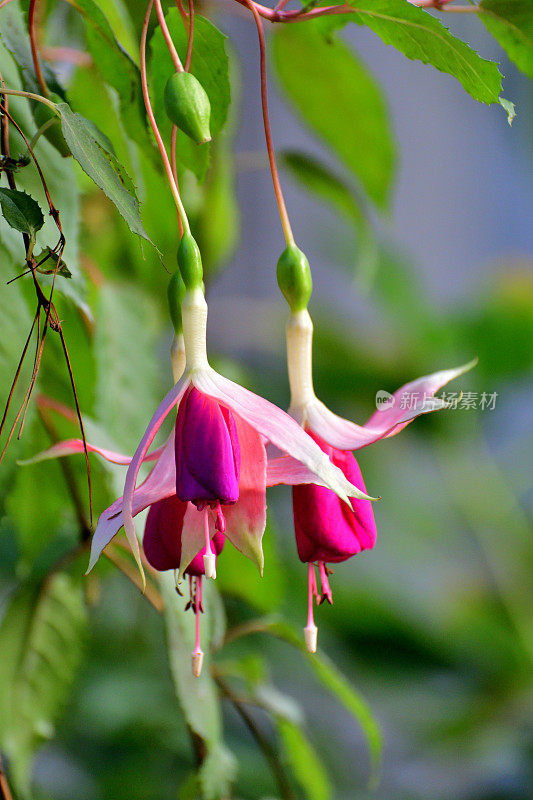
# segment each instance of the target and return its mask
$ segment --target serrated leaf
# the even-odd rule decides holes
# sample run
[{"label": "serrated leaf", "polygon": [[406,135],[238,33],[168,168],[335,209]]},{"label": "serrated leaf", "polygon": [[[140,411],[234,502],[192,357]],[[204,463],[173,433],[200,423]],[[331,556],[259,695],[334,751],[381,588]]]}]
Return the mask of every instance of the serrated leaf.
[{"label": "serrated leaf", "polygon": [[191,611],[185,611],[187,598],[177,595],[173,574],[168,571],[159,574],[160,585],[165,604],[164,614],[167,634],[169,661],[175,689],[188,726],[204,744],[207,754],[198,775],[203,800],[214,800],[227,795],[236,770],[235,758],[223,743],[222,732],[221,707],[217,689],[209,671],[210,643],[223,635],[223,630],[212,630],[221,616],[216,613],[216,606],[219,601],[216,588],[211,581],[204,581],[203,599],[205,611],[201,621],[201,641],[205,656],[202,674],[197,678],[192,675],[191,656],[195,642],[195,618]]},{"label": "serrated leaf", "polygon": [[56,108],[60,115],[62,131],[73,156],[85,172],[107,196],[112,201],[132,232],[152,243],[145,230],[139,214],[139,202],[133,188],[133,183],[120,163],[102,137],[101,131],[96,133],[94,124],[72,110],[67,103],[58,103]]},{"label": "serrated leaf", "polygon": [[395,159],[395,149],[386,106],[379,86],[352,51],[335,36],[326,36],[331,27],[322,19],[279,27],[272,39],[272,51],[275,70],[282,88],[303,119],[319,137],[323,139],[359,180],[371,199],[379,206],[387,205],[393,178]]},{"label": "serrated leaf", "polygon": [[33,198],[24,192],[0,187],[0,203],[3,215],[6,221],[12,228],[28,235],[33,238],[37,232],[44,226],[44,217],[39,205]]},{"label": "serrated leaf", "polygon": [[81,586],[64,573],[58,573],[40,585],[23,585],[10,600],[0,625],[0,743],[10,759],[11,774],[20,794],[28,798],[31,772],[29,768],[31,758],[38,745],[53,734],[54,725],[66,700],[81,658],[86,618]]},{"label": "serrated leaf", "polygon": [[329,800],[332,796],[332,788],[326,771],[317,752],[305,735],[301,727],[284,717],[278,717],[276,721],[285,757],[289,764],[296,779],[304,790],[306,797],[310,800]]},{"label": "serrated leaf", "polygon": [[478,16],[485,26],[506,52],[509,57],[529,78],[533,80],[533,4],[528,0],[482,0],[478,7]]},{"label": "serrated leaf", "polygon": [[331,26],[344,25],[350,19],[358,24],[369,26],[386,45],[392,45],[410,59],[431,65],[438,70],[449,74],[456,78],[473,98],[486,104],[497,103],[501,89],[501,76],[496,64],[481,58],[469,45],[454,37],[444,25],[425,10],[412,5],[404,0],[350,0],[349,4],[355,11],[344,19],[339,15],[331,18]]},{"label": "serrated leaf", "polygon": [[[219,134],[226,122],[230,101],[229,66],[225,46],[226,37],[208,20],[199,15],[195,15],[194,46],[190,71],[201,83],[209,98],[211,107],[210,129],[213,139]],[[167,120],[163,99],[165,86],[169,77],[174,73],[174,68],[162,35],[161,30],[157,27],[150,42],[151,54],[151,73],[154,90],[154,106],[157,118],[169,129],[171,125]],[[200,180],[204,179],[209,163],[210,144],[197,145],[182,132],[178,130],[177,145],[177,154],[180,161],[184,166],[193,171]],[[187,34],[177,8],[170,8],[165,17],[173,40],[180,57],[184,62],[187,48]]]}]

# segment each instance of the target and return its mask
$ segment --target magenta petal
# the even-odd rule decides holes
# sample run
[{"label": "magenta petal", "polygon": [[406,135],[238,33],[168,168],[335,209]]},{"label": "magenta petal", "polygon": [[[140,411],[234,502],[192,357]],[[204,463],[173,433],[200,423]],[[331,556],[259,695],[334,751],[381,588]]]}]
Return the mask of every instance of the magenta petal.
[{"label": "magenta petal", "polygon": [[[327,488],[310,484],[293,487],[293,509],[296,541],[299,557],[304,562],[322,561],[327,562],[341,562],[362,550],[373,548],[376,538],[376,529],[371,501],[363,499],[352,499],[352,510]],[[337,450],[328,445],[315,434],[309,433],[354,485],[365,491],[364,484],[359,466],[351,452]]]},{"label": "magenta petal", "polygon": [[218,501],[223,504],[235,503],[239,495],[238,483],[240,468],[240,455],[239,442],[232,413],[212,398],[191,387],[185,394],[180,403],[175,427],[176,493],[181,499],[198,504]]},{"label": "magenta petal", "polygon": [[362,496],[361,492],[349,482],[343,474],[325,455],[294,419],[273,404],[220,375],[210,368],[198,372],[193,377],[195,386],[201,391],[219,400],[250,425],[260,434],[280,449],[303,463],[322,482],[334,491],[347,503],[350,496]]}]

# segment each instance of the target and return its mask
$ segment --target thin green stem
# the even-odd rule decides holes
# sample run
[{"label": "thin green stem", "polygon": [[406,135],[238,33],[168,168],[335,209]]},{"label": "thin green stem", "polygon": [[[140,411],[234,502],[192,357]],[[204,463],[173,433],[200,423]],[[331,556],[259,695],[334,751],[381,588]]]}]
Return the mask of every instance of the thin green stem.
[{"label": "thin green stem", "polygon": [[56,109],[56,105],[45,97],[34,93],[18,90],[12,90],[1,88],[0,93],[6,95],[10,95],[23,97],[41,102],[50,107],[53,111],[57,113]]}]

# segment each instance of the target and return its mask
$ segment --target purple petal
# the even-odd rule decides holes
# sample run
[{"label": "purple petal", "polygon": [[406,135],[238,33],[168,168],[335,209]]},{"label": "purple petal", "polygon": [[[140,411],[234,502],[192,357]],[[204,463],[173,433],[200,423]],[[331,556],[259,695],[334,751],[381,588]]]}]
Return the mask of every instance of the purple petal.
[{"label": "purple petal", "polygon": [[221,401],[281,450],[287,453],[303,463],[320,479],[318,483],[323,483],[347,502],[350,496],[371,499],[348,481],[340,470],[334,466],[318,446],[292,418],[276,406],[220,375],[210,368],[196,372],[192,377],[195,386],[201,391]]}]

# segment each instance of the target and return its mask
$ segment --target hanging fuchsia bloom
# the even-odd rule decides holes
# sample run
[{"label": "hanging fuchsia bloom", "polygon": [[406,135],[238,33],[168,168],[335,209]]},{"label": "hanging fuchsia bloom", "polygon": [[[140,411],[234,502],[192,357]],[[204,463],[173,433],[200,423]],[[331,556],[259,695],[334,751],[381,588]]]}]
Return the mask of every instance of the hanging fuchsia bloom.
[{"label": "hanging fuchsia bloom", "polygon": [[[420,414],[449,407],[447,403],[434,395],[445,384],[472,368],[476,360],[456,369],[445,370],[425,376],[403,386],[392,396],[384,391],[382,404],[364,426],[359,426],[332,413],[314,394],[312,375],[312,322],[307,310],[291,314],[287,328],[288,367],[291,390],[291,404],[289,412],[328,455],[331,462],[340,468],[348,480],[366,494],[361,472],[352,451],[396,434]],[[324,486],[308,484],[293,486],[293,510],[296,540],[299,558],[308,565],[308,623],[304,631],[308,649],[313,653],[316,649],[317,631],[313,616],[313,597],[321,604],[326,598],[331,604],[332,597],[326,564],[341,562],[363,550],[372,548],[376,540],[376,526],[371,502],[360,496],[350,496],[351,506],[337,502],[338,498]],[[316,584],[314,563],[318,565],[322,588],[320,595]]]},{"label": "hanging fuchsia bloom", "polygon": [[[147,517],[143,540],[143,548],[146,558],[153,568],[159,571],[178,570],[181,562],[181,539],[187,504],[175,495],[151,504]],[[196,618],[196,636],[195,647],[192,654],[192,667],[194,675],[198,677],[201,672],[204,654],[200,642],[200,613],[204,612],[202,600],[202,579],[206,572],[206,562],[203,558],[208,554],[205,546],[191,561],[185,571],[189,578],[190,590],[190,598],[185,610],[192,608]],[[211,544],[213,548],[216,568],[216,558],[221,552],[225,543],[225,536],[218,531],[214,534]]]}]

